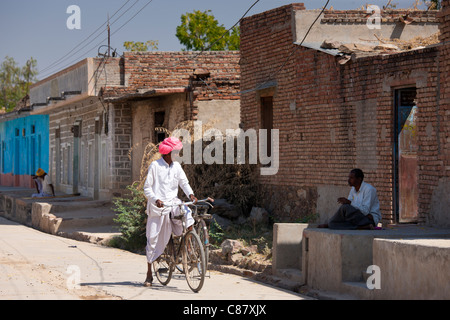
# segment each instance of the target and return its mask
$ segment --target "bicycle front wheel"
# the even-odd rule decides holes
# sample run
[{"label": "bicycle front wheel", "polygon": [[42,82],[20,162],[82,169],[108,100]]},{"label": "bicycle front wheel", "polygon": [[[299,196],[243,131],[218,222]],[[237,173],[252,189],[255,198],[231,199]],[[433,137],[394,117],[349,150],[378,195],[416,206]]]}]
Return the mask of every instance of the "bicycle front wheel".
[{"label": "bicycle front wheel", "polygon": [[163,253],[152,263],[153,267],[156,277],[161,284],[165,286],[169,283],[172,277],[173,269],[174,269],[172,261],[172,256],[174,252],[174,244],[172,238],[171,238],[168,243]]},{"label": "bicycle front wheel", "polygon": [[206,269],[208,268],[209,258],[209,234],[208,229],[206,223],[203,219],[200,219],[196,225],[195,229],[203,245],[205,256],[205,261]]},{"label": "bicycle front wheel", "polygon": [[187,282],[189,286],[193,292],[199,292],[203,286],[206,272],[206,265],[205,256],[202,244],[198,236],[195,232],[191,231],[186,234],[184,238],[183,248],[182,252],[183,258],[183,265],[186,278]]}]

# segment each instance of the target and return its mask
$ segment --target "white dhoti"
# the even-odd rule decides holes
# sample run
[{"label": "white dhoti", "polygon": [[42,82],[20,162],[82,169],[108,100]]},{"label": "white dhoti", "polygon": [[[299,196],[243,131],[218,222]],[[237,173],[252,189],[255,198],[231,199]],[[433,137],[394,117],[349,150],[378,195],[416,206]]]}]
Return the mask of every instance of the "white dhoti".
[{"label": "white dhoti", "polygon": [[[194,220],[190,209],[186,206],[187,211],[183,220],[171,219],[170,215],[176,216],[180,215],[180,207],[176,206],[177,207],[165,208],[162,211],[163,215],[150,214],[147,221],[146,232],[147,239],[146,254],[148,263],[154,262],[163,252],[169,241],[171,234],[173,233],[177,236],[181,235],[183,231],[183,222],[185,223],[187,228],[194,224]],[[175,199],[172,204],[181,203],[181,200]]]}]

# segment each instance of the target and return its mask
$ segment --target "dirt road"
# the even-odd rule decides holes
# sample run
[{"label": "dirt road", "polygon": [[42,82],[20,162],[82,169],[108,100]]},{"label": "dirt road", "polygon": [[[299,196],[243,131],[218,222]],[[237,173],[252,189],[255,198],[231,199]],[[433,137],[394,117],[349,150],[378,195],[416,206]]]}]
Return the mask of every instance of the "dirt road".
[{"label": "dirt road", "polygon": [[238,276],[211,271],[200,293],[193,293],[189,288],[183,276],[178,273],[166,288],[156,283],[150,288],[143,287],[141,282],[145,279],[146,269],[146,257],[125,251],[50,235],[18,224],[0,217],[0,300],[12,299],[16,300],[33,299],[37,300],[104,299],[151,300],[300,300],[306,298],[298,294],[260,283]]}]

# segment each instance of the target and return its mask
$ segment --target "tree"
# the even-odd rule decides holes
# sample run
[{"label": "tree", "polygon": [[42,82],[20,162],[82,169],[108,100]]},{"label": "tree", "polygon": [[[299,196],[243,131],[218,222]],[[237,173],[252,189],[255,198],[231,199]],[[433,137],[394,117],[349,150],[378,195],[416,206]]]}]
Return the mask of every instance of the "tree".
[{"label": "tree", "polygon": [[146,42],[136,42],[130,41],[124,42],[124,47],[129,51],[135,52],[138,51],[142,52],[154,50],[158,50],[158,44],[159,44],[158,40],[150,40]]},{"label": "tree", "polygon": [[441,1],[439,0],[431,0],[430,3],[430,5],[428,7],[429,11],[430,9],[433,10],[440,10],[441,8]]},{"label": "tree", "polygon": [[195,50],[200,51],[209,50],[213,51],[226,50],[239,50],[240,46],[240,30],[237,26],[228,31],[223,25],[219,25],[219,23],[211,13],[211,9],[204,12],[195,9],[193,13],[186,13],[181,16],[181,25],[178,26],[176,30],[176,35],[181,44],[185,46],[185,50]]},{"label": "tree", "polygon": [[18,66],[17,62],[11,57],[6,56],[0,67],[0,107],[5,109],[6,113],[14,109],[17,103],[29,93],[29,86],[38,79],[36,77],[38,73],[37,66],[37,61],[31,57],[23,67]]}]

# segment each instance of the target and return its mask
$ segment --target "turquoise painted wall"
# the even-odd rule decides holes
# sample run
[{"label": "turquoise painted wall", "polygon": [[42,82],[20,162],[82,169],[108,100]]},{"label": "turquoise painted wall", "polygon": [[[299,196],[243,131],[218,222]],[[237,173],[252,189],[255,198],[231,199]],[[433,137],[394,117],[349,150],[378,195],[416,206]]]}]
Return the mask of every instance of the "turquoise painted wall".
[{"label": "turquoise painted wall", "polygon": [[48,172],[49,168],[49,115],[31,115],[23,117],[0,122],[0,172],[5,174],[10,173],[17,175],[34,175],[36,171],[39,167]]}]

